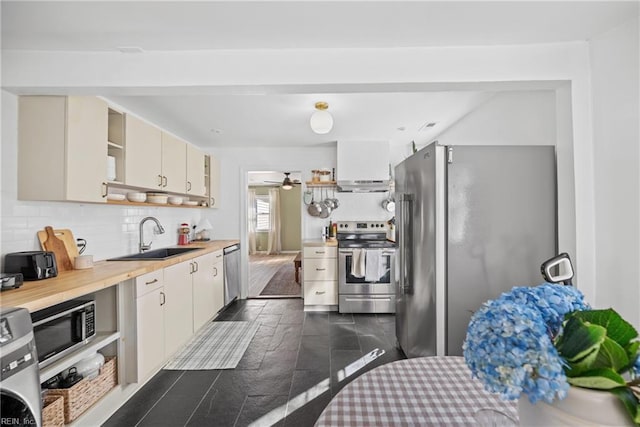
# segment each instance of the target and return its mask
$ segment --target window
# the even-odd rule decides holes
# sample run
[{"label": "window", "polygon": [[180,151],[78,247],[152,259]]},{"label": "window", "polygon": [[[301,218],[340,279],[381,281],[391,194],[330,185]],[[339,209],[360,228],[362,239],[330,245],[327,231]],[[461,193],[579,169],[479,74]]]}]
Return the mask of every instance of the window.
[{"label": "window", "polygon": [[268,231],[270,228],[270,201],[268,195],[257,195],[256,198],[256,231]]}]

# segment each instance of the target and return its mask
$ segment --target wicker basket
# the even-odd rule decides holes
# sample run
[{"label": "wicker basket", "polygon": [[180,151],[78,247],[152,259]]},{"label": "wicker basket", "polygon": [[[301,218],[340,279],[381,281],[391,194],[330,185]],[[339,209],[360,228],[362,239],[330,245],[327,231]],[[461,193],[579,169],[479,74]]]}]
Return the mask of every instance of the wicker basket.
[{"label": "wicker basket", "polygon": [[65,422],[64,413],[64,398],[60,395],[47,395],[44,399],[42,413],[42,422],[43,427],[58,427],[63,426]]},{"label": "wicker basket", "polygon": [[116,357],[107,358],[105,363],[101,369],[98,377],[91,380],[84,379],[68,389],[55,389],[49,390],[49,395],[64,396],[64,413],[65,423],[69,423],[77,418],[109,391],[117,385],[117,378]]}]

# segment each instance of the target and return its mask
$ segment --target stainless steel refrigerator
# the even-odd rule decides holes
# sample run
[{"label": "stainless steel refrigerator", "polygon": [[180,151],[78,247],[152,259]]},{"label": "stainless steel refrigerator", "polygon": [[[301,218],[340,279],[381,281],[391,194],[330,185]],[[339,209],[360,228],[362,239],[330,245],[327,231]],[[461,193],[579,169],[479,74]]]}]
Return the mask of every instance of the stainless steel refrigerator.
[{"label": "stainless steel refrigerator", "polygon": [[399,346],[408,357],[439,355],[460,355],[470,316],[485,301],[496,297],[515,286],[539,284],[542,280],[539,268],[541,262],[557,253],[557,209],[555,148],[551,146],[441,146],[436,141],[406,159],[395,168],[396,215],[399,251],[396,261],[396,333]]}]

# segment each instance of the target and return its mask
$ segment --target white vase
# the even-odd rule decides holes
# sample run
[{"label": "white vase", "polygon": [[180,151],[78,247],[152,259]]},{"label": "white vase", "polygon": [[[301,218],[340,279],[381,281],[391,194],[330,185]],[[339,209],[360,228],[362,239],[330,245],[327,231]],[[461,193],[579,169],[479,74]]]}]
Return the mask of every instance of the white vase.
[{"label": "white vase", "polygon": [[518,413],[521,426],[633,426],[630,416],[621,401],[613,394],[609,392],[575,387],[570,387],[567,397],[562,400],[557,400],[550,404],[540,401],[535,404],[529,402],[528,396],[522,395],[518,402]]}]

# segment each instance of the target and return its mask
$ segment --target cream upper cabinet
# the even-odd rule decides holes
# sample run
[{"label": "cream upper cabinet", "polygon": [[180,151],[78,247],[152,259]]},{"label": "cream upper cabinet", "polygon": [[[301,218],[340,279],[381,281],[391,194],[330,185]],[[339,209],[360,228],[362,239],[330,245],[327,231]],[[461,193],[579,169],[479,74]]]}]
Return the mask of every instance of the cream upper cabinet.
[{"label": "cream upper cabinet", "polygon": [[219,161],[214,155],[208,155],[205,160],[206,178],[206,182],[208,186],[207,193],[209,200],[209,207],[214,208],[218,208],[220,205],[219,194],[220,196],[220,168]]},{"label": "cream upper cabinet", "polygon": [[205,169],[205,154],[194,146],[187,143],[186,148],[187,167],[186,172],[187,179],[186,186],[186,193],[190,195],[198,196],[207,197],[207,191],[205,183],[206,176]]},{"label": "cream upper cabinet", "polygon": [[162,132],[162,163],[163,191],[179,193],[185,193],[186,187],[186,180],[187,156],[186,149],[187,143],[166,132]]},{"label": "cream upper cabinet", "polygon": [[160,129],[128,113],[125,118],[125,183],[128,185],[161,190],[163,186],[163,181],[161,172],[162,162],[162,139]]},{"label": "cream upper cabinet", "polygon": [[107,158],[108,107],[105,101],[95,97],[65,96],[21,96],[19,100],[18,117],[18,198],[22,200],[46,200],[96,202],[105,202],[106,188]]}]

